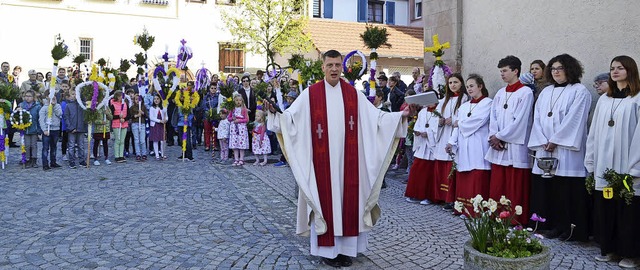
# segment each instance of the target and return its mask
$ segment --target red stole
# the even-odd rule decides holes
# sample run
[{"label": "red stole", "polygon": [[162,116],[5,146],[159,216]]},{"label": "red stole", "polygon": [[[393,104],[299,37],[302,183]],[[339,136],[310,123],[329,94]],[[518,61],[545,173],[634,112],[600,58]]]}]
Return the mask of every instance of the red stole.
[{"label": "red stole", "polygon": [[[333,222],[331,176],[329,149],[329,128],[327,119],[326,96],[325,81],[323,80],[309,87],[309,93],[311,117],[311,129],[313,150],[313,162],[322,214],[327,224],[327,230],[325,234],[318,236],[318,246],[334,246],[334,226]],[[358,109],[357,92],[351,85],[340,79],[340,84],[342,91],[345,121],[344,165],[343,202],[342,212],[343,236],[357,236],[359,232],[359,175],[358,152]]]}]

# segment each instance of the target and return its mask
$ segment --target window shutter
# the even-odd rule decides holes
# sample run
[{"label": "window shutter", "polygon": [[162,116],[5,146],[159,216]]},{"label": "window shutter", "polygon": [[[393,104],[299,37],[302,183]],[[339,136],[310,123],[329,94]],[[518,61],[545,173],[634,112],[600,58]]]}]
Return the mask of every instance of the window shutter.
[{"label": "window shutter", "polygon": [[360,22],[365,22],[367,21],[368,13],[367,6],[368,0],[358,0],[357,13],[357,21]]},{"label": "window shutter", "polygon": [[387,19],[386,23],[392,25],[396,24],[395,23],[395,2],[386,2],[387,8],[387,13],[386,15]]},{"label": "window shutter", "polygon": [[333,18],[333,0],[324,0],[324,18]]}]

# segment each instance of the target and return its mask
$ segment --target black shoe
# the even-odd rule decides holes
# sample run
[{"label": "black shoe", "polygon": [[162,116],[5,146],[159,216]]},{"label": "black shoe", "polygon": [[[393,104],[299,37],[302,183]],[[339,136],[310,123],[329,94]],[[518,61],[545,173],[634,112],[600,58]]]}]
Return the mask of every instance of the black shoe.
[{"label": "black shoe", "polygon": [[56,163],[51,163],[50,167],[53,168],[61,168],[62,166]]},{"label": "black shoe", "polygon": [[187,161],[194,162],[195,162],[195,160],[192,156],[191,158],[186,158],[189,160]]},{"label": "black shoe", "polygon": [[10,143],[9,147],[12,148],[19,148],[20,146],[14,143]]},{"label": "black shoe", "polygon": [[453,204],[454,203],[446,203],[443,207],[442,209],[446,211],[450,211],[454,209]]},{"label": "black shoe", "polygon": [[75,164],[71,163],[69,165],[70,170],[71,169],[76,169],[77,168]]},{"label": "black shoe", "polygon": [[346,267],[348,267],[352,265],[352,259],[348,256],[340,254],[337,257],[338,260],[339,258],[341,262],[341,266]]},{"label": "black shoe", "polygon": [[331,266],[337,268],[341,267],[342,266],[342,262],[340,259],[340,255],[334,259],[324,258],[322,260],[326,265]]},{"label": "black shoe", "polygon": [[49,166],[45,165],[43,167],[44,172],[45,171],[51,170],[51,168]]},{"label": "black shoe", "polygon": [[88,167],[86,162],[82,161],[84,162],[80,162],[79,165],[82,167],[87,168]]}]

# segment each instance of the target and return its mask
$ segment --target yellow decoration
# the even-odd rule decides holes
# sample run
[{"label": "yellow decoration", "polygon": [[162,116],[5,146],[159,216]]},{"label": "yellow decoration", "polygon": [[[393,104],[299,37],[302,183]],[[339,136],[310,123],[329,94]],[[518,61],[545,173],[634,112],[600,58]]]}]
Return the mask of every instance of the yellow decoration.
[{"label": "yellow decoration", "polygon": [[376,84],[374,80],[373,80],[369,82],[370,86],[370,89],[375,90],[376,88]]},{"label": "yellow decoration", "polygon": [[226,101],[231,102],[232,101],[232,97],[230,97],[226,99],[228,100]]},{"label": "yellow decoration", "polygon": [[13,83],[14,81],[14,76],[12,74],[8,74],[8,79],[9,83]]},{"label": "yellow decoration", "polygon": [[6,161],[6,157],[4,151],[3,151],[1,152],[0,153],[0,162],[4,162]]},{"label": "yellow decoration", "polygon": [[606,199],[612,199],[614,194],[613,193],[613,188],[611,187],[606,187],[604,188],[603,189],[603,197]]},{"label": "yellow decoration", "polygon": [[[187,111],[194,108],[198,103],[200,99],[200,98],[197,92],[195,92],[191,93],[191,88],[186,88],[188,89],[178,90],[178,91],[174,100],[176,104],[176,106],[180,108],[184,111]],[[181,101],[181,97],[183,97],[183,101]]]},{"label": "yellow decoration", "polygon": [[627,181],[630,178],[628,174],[623,181],[623,183],[625,187],[628,191],[630,191],[630,187]]},{"label": "yellow decoration", "polygon": [[173,90],[169,90],[168,94],[164,97],[166,98],[162,100],[163,108],[166,108],[168,106],[168,102],[170,97],[173,93],[174,92]]},{"label": "yellow decoration", "polygon": [[[185,152],[186,150],[187,140],[182,140],[182,151]],[[183,127],[183,133],[187,133],[187,126],[186,123]],[[188,120],[188,115],[185,115],[184,118],[184,122],[187,122]]]},{"label": "yellow decoration", "polygon": [[224,72],[220,72],[220,80],[222,81],[226,81],[226,74],[225,76]]},{"label": "yellow decoration", "polygon": [[[437,34],[436,34],[432,36],[433,46],[431,47],[426,47],[423,52],[429,52],[434,53],[435,57],[436,55],[436,60],[441,60],[441,57],[443,53],[442,50],[444,49],[448,49],[450,48],[450,44],[451,43],[447,42],[443,44],[440,44]],[[437,52],[439,52],[440,51],[439,55]]]},{"label": "yellow decoration", "polygon": [[56,77],[52,76],[50,83],[50,89],[55,89],[55,87],[57,82]]}]

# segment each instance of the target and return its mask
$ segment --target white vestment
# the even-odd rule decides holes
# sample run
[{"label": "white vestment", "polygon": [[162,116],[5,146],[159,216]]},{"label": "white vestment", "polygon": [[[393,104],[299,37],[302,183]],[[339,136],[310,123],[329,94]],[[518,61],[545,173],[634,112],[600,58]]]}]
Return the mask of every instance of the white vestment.
[{"label": "white vestment", "polygon": [[[536,158],[549,157],[554,157],[558,159],[557,169],[551,173],[559,176],[568,177],[585,177],[587,173],[584,167],[584,161],[587,132],[587,123],[591,102],[591,95],[584,85],[579,84],[570,84],[565,87],[548,86],[541,92],[535,105],[533,126],[531,132],[528,147],[536,153]],[[558,145],[553,152],[544,151],[544,145],[550,142]],[[544,173],[537,165],[537,161],[534,160],[533,173],[540,175]],[[553,114],[549,117],[549,112]]]},{"label": "white vestment", "polygon": [[[380,216],[380,209],[378,205],[378,199],[382,181],[390,163],[399,139],[406,136],[407,122],[403,120],[401,112],[388,113],[375,108],[364,95],[358,93],[358,133],[359,181],[359,237],[342,237],[342,196],[344,167],[345,119],[341,87],[339,83],[334,87],[325,81],[326,96],[330,165],[331,170],[332,208],[335,240],[335,247],[314,246],[315,234],[321,235],[327,232],[327,226],[322,214],[313,164],[312,152],[314,148],[312,144],[312,136],[319,136],[311,126],[309,90],[303,91],[293,104],[281,114],[268,113],[268,129],[282,135],[281,145],[300,189],[297,211],[297,219],[296,234],[309,235],[313,226],[311,255],[333,258],[339,254],[355,257],[357,252],[363,252],[358,243],[366,243],[366,239],[356,239],[366,237],[366,232],[371,230]],[[344,244],[352,246],[349,247],[340,246]]]},{"label": "white vestment", "polygon": [[[458,120],[458,114],[459,110],[455,111],[455,106],[457,102],[458,97],[451,97],[449,101],[443,111],[444,99],[439,100],[438,107],[437,105],[436,111],[440,113],[444,119],[451,117],[452,125],[444,125],[440,128],[439,133],[439,137],[435,139],[437,144],[436,147],[435,154],[436,160],[446,161],[450,161],[452,160],[448,154],[445,149],[447,145],[449,139],[453,133],[453,123]],[[467,95],[463,95],[463,100],[462,98],[461,104],[469,100],[468,99]]]},{"label": "white vestment", "polygon": [[467,102],[461,105],[458,116],[458,127],[454,129],[453,133],[448,142],[452,145],[456,154],[457,171],[464,172],[474,170],[490,170],[490,163],[483,158],[490,148],[487,139],[489,135],[489,121],[492,104],[492,99],[485,97],[480,102],[476,103]]},{"label": "white vestment", "polygon": [[[604,172],[607,168],[612,169],[619,173],[627,173],[635,177],[633,186],[635,190],[635,195],[640,197],[640,182],[637,177],[640,177],[640,93],[633,97],[629,96],[623,99],[617,98],[612,98],[604,94],[599,99],[594,112],[593,119],[587,140],[586,154],[584,163],[586,168],[589,173],[594,173],[595,182],[595,189],[601,191],[607,186],[606,180],[601,177]],[[614,120],[614,126],[610,127],[608,124],[610,120]]]},{"label": "white vestment", "polygon": [[419,158],[425,160],[435,160],[435,155],[436,139],[438,132],[439,117],[433,113],[428,111],[427,108],[423,108],[419,113],[413,130],[419,132],[427,134],[427,137],[417,136],[414,135],[413,148],[414,153],[414,157]]},{"label": "white vestment", "polygon": [[[527,145],[532,124],[532,109],[534,97],[531,88],[524,86],[513,92],[506,92],[506,86],[498,91],[493,100],[490,117],[489,136],[494,135],[503,142],[506,149],[500,151],[490,148],[485,157],[490,163],[505,166],[512,166],[515,168],[528,169],[532,167],[532,159],[529,155],[529,150]],[[503,107],[507,105],[506,109]]]}]

